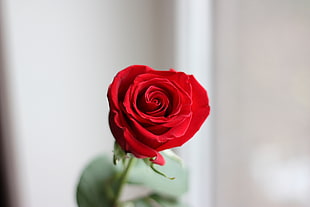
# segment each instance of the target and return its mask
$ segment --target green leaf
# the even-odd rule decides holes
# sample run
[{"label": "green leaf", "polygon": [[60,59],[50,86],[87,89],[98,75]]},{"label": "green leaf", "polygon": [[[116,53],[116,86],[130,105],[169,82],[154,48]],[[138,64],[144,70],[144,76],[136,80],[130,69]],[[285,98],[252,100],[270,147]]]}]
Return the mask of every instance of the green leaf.
[{"label": "green leaf", "polygon": [[188,189],[188,172],[182,163],[180,159],[177,159],[176,155],[170,151],[161,152],[167,163],[163,166],[156,165],[155,167],[157,171],[158,171],[169,177],[173,177],[176,179],[171,180],[164,177],[153,171],[150,167],[146,167],[143,159],[139,159],[138,161],[131,171],[128,178],[128,182],[134,184],[138,184],[143,185],[148,187],[157,193],[174,197],[178,197],[185,193]]},{"label": "green leaf", "polygon": [[[145,186],[151,189],[155,193],[151,196],[148,196],[131,201],[124,202],[122,207],[157,207],[161,206],[166,207],[185,207],[175,200],[186,192],[188,185],[187,180],[188,174],[187,170],[183,165],[181,161],[168,151],[163,153],[167,163],[163,166],[155,165],[152,167],[170,177],[175,177],[175,180],[170,180],[154,172],[150,166],[146,166],[143,159],[137,159],[129,174],[127,182],[129,184],[136,184]],[[114,165],[109,157],[102,154],[92,161],[86,167],[82,173],[77,188],[76,198],[79,207],[112,207],[114,198],[116,197],[116,190],[119,186],[120,174],[124,169],[124,165]],[[126,160],[127,154],[122,161],[126,163],[127,159]]]},{"label": "green leaf", "polygon": [[123,202],[124,203],[120,206],[123,207],[158,207],[158,205],[156,205],[155,201],[151,199],[148,197],[142,197],[144,198],[139,198],[134,200]]},{"label": "green leaf", "polygon": [[153,194],[148,196],[147,196],[128,201],[122,203],[121,207],[188,207],[188,206],[184,204],[177,199],[159,195],[157,194]]},{"label": "green leaf", "polygon": [[159,206],[166,207],[189,207],[180,201],[181,200],[171,198],[164,196],[156,194],[155,194],[148,196],[159,204]]},{"label": "green leaf", "polygon": [[110,158],[106,156],[102,155],[93,160],[83,171],[78,184],[77,189],[76,197],[77,201],[79,207],[111,207],[114,196],[114,191],[112,179],[116,174],[116,169],[112,163]]}]

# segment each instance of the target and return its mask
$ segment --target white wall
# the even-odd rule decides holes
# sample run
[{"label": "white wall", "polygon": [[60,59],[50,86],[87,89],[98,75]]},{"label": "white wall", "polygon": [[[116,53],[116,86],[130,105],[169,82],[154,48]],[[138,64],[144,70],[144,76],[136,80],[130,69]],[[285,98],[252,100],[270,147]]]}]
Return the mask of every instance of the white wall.
[{"label": "white wall", "polygon": [[177,7],[177,37],[176,52],[177,56],[176,61],[178,68],[184,68],[190,74],[194,74],[197,79],[207,90],[210,99],[211,111],[210,115],[195,136],[186,144],[180,150],[183,158],[190,169],[189,174],[189,190],[186,201],[191,207],[214,207],[214,161],[214,132],[213,128],[214,110],[213,79],[212,54],[212,5],[210,0],[179,0]]},{"label": "white wall", "polygon": [[109,1],[97,0],[91,1],[55,0],[46,1],[34,0],[30,1],[4,0],[2,15],[4,21],[6,52],[7,74],[11,120],[11,129],[13,149],[12,155],[16,160],[12,159],[16,166],[17,180],[16,192],[17,206],[38,207],[75,207],[75,186],[80,172],[89,159],[101,152],[111,153],[113,140],[108,127],[107,119],[108,107],[106,97],[106,90],[114,75],[117,71],[131,64],[147,64],[156,68],[164,68],[173,67],[174,60],[173,49],[173,2],[137,0],[131,1]]},{"label": "white wall", "polygon": [[216,155],[215,159],[216,165],[216,207],[310,207],[310,92],[310,72],[309,68],[310,62],[309,56],[310,52],[310,1],[254,0],[216,0],[215,30],[216,98],[215,108],[216,118],[216,143],[215,147]]}]

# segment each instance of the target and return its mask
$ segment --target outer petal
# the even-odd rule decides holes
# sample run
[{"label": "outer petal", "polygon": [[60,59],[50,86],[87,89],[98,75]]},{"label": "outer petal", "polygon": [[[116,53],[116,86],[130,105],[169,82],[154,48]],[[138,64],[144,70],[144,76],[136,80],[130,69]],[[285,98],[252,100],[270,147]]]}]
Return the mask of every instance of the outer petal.
[{"label": "outer petal", "polygon": [[191,87],[189,83],[189,76],[183,72],[178,72],[172,69],[169,70],[171,71],[161,71],[155,70],[148,72],[154,74],[155,74],[159,76],[166,77],[172,82],[173,82],[178,85],[180,90],[184,90],[189,93],[191,92]]},{"label": "outer petal", "polygon": [[[179,137],[183,137],[184,134],[187,133],[187,130],[190,124],[191,116],[186,119],[183,120],[176,126],[167,130],[163,133],[159,134],[153,133],[154,129],[152,130],[149,129],[142,126],[137,122],[133,120],[131,120],[131,124],[134,133],[137,139],[154,149],[156,149],[167,142],[171,141],[169,140],[179,139]],[[159,130],[165,127],[158,125],[153,126],[160,128],[157,130]]]},{"label": "outer petal", "polygon": [[156,150],[144,144],[135,138],[126,122],[124,122],[124,118],[122,114],[114,110],[110,112],[109,119],[110,127],[111,131],[119,145],[123,148],[122,149],[133,154],[134,155],[139,158],[156,158],[150,160],[156,164],[163,165],[164,165],[165,161],[161,154]]},{"label": "outer petal", "polygon": [[150,160],[156,164],[163,165],[165,164],[165,161],[161,154],[157,151],[151,148],[134,138],[133,136],[128,129],[125,129],[124,134],[124,135],[126,138],[128,151],[135,155],[136,157],[141,158],[155,158]]},{"label": "outer petal", "polygon": [[134,65],[126,68],[118,73],[109,87],[107,96],[108,96],[110,108],[115,109],[113,108],[120,109],[118,103],[122,101],[125,94],[129,87],[137,76],[140,74],[148,73],[153,70],[153,69],[147,66],[141,65]]},{"label": "outer petal", "polygon": [[172,148],[177,147],[182,145],[187,141],[198,131],[205,120],[208,116],[210,112],[210,109],[208,96],[206,90],[199,84],[195,78],[191,75],[190,78],[190,82],[192,86],[192,119],[187,131],[184,135],[185,136],[179,137],[180,138],[170,140],[156,149],[157,150],[159,151]]}]

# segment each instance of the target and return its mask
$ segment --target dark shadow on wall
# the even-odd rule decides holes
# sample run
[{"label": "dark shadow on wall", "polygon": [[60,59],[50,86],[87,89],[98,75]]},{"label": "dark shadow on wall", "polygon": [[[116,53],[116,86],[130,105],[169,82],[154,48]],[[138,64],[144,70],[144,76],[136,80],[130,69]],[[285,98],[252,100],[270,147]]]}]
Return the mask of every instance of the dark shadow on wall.
[{"label": "dark shadow on wall", "polygon": [[[6,133],[6,127],[4,126],[7,126],[5,117],[6,111],[5,109],[6,107],[7,98],[5,92],[6,85],[5,81],[4,66],[5,66],[4,62],[3,41],[3,29],[2,31],[3,25],[1,21],[2,19],[0,16],[0,206],[3,207],[12,207],[12,206],[9,200],[10,197],[9,192],[10,192],[9,187],[9,177],[8,173],[7,152],[8,151],[6,141],[7,140]],[[0,0],[0,14],[2,14],[1,10],[2,8],[2,1]]]}]

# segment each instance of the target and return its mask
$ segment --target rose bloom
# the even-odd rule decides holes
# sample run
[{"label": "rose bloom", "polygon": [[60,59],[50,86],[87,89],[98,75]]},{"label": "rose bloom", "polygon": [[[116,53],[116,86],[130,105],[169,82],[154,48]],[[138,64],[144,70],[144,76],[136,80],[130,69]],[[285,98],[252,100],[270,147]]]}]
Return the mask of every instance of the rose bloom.
[{"label": "rose bloom", "polygon": [[194,76],[190,75],[170,69],[170,71],[160,71],[154,70],[148,66],[140,65],[134,65],[126,68],[118,73],[114,79],[108,90],[108,97],[110,109],[109,118],[110,129],[117,142],[124,151],[131,153],[138,158],[150,158],[155,164],[164,165],[165,161],[163,157],[159,152],[163,150],[181,146],[191,138],[198,131],[202,124],[209,115],[210,109],[208,96],[206,91],[197,81]]}]

